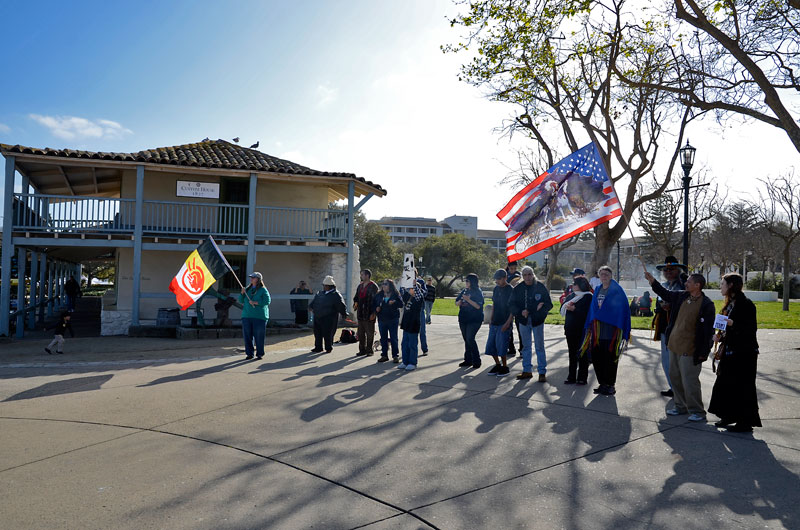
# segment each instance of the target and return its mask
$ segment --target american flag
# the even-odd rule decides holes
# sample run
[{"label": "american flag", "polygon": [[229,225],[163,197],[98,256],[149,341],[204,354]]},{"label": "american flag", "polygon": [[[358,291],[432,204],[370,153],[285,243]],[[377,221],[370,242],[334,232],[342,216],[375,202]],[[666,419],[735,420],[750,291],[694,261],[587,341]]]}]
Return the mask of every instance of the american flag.
[{"label": "american flag", "polygon": [[621,215],[621,207],[595,143],[590,143],[557,163],[516,194],[496,216],[507,226],[507,254],[509,261],[521,259]]}]

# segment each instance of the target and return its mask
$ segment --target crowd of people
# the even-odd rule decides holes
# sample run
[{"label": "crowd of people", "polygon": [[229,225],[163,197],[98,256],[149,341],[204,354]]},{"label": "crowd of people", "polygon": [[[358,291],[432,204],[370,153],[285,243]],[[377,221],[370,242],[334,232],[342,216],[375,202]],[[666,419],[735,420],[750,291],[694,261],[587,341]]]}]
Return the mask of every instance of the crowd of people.
[{"label": "crowd of people", "polygon": [[[706,421],[700,376],[703,363],[713,356],[712,366],[717,375],[708,410],[721,419],[715,425],[736,432],[747,432],[760,425],[755,384],[758,349],[755,305],[742,293],[743,277],[734,273],[725,275],[720,282],[724,302],[719,319],[713,302],[703,292],[707,282],[701,274],[689,274],[688,267],[669,255],[657,268],[665,279],[660,283],[649,271],[644,274],[657,298],[652,320],[653,339],[660,342],[662,368],[669,386],[661,395],[674,399],[667,415],[687,415],[692,422]],[[464,288],[455,298],[465,355],[458,367],[476,369],[482,366],[481,349],[475,337],[486,319],[490,328],[483,353],[494,361],[488,375],[500,377],[509,375],[508,358],[516,355],[517,346],[522,359],[522,371],[515,378],[525,380],[534,378],[533,355],[535,351],[537,382],[547,382],[547,357],[544,338],[544,322],[553,305],[549,290],[537,279],[533,269],[527,266],[518,271],[516,261],[495,272],[490,307],[486,305],[477,274],[466,275]],[[572,270],[572,282],[560,300],[569,362],[565,385],[588,385],[590,363],[598,384],[593,393],[608,396],[615,395],[619,362],[631,338],[631,315],[638,315],[654,306],[649,291],[636,301],[636,311],[609,266],[601,266],[591,278],[580,268]],[[391,360],[403,371],[416,370],[419,357],[428,354],[426,331],[436,294],[431,278],[415,278],[413,286],[398,288],[392,278],[374,282],[370,270],[364,269],[351,306],[357,320],[358,356],[374,356],[376,323],[380,350],[379,364]],[[332,277],[328,275],[312,300],[292,300],[297,324],[305,324],[312,312],[315,343],[312,353],[331,352],[339,320],[348,316],[347,306]],[[242,321],[247,359],[263,356],[264,331],[270,298],[258,272],[250,274],[251,283],[238,299],[244,306]],[[291,294],[312,295],[304,281]],[[519,343],[515,348],[514,329]]]}]

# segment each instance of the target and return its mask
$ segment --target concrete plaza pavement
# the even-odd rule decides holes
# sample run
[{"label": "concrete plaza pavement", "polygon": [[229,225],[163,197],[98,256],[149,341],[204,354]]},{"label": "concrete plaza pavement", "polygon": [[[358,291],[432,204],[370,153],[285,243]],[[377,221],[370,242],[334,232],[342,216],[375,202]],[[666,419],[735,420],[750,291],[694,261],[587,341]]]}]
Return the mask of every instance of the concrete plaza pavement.
[{"label": "concrete plaza pavement", "polygon": [[[428,329],[430,352],[413,372],[401,372],[391,363],[376,363],[377,357],[356,357],[357,345],[337,345],[332,354],[309,354],[309,336],[272,336],[264,361],[244,361],[238,340],[190,341],[117,338],[67,339],[65,356],[41,354],[45,339],[0,343],[0,528],[292,528],[447,529],[518,528],[619,529],[800,528],[800,331],[761,330],[758,386],[763,427],[752,434],[726,433],[709,423],[695,424],[664,414],[671,402],[658,394],[666,387],[657,344],[639,331],[620,363],[616,397],[595,396],[591,386],[565,386],[567,349],[561,328],[547,325],[548,383],[515,380],[521,361],[513,357],[511,377],[488,377],[491,358],[478,370],[458,368],[463,350],[456,317],[436,317]],[[707,405],[714,377],[707,362],[701,375]],[[489,328],[483,325],[477,339],[482,346]]]}]

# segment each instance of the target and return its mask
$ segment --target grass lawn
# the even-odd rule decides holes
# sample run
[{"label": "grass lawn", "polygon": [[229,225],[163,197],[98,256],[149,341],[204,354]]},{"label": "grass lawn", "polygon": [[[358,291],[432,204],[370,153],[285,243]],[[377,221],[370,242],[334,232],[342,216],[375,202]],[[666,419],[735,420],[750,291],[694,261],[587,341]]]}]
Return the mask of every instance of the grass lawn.
[{"label": "grass lawn", "polygon": [[[800,329],[800,303],[791,303],[789,312],[782,311],[782,301],[776,302],[755,302],[757,310],[759,329]],[[455,304],[453,299],[437,299],[434,304],[432,314],[437,315],[449,315],[454,316],[458,314],[458,308]],[[555,298],[553,307],[546,320],[547,324],[563,324],[564,320],[559,313],[560,303]],[[632,329],[649,329],[653,317],[632,317]],[[715,301],[717,312],[722,308],[722,301]]]}]

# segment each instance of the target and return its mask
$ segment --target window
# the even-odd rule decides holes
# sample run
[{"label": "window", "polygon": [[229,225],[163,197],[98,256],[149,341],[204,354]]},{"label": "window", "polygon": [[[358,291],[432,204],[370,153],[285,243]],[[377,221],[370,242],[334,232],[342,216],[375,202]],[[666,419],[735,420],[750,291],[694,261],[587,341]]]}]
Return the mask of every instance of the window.
[{"label": "window", "polygon": [[407,233],[417,233],[417,229],[412,227],[410,227],[406,229]]}]

